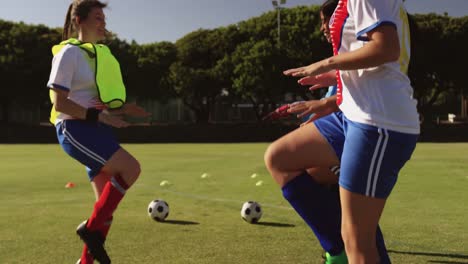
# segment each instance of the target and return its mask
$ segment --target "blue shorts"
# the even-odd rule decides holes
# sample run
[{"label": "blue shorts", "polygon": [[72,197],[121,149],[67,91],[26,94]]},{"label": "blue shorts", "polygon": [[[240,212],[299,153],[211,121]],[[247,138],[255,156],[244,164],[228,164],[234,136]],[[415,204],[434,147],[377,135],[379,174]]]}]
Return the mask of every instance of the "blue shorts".
[{"label": "blue shorts", "polygon": [[92,181],[95,176],[99,174],[100,170],[116,151],[120,149],[120,145],[115,138],[111,127],[101,123],[91,123],[81,120],[65,120],[56,125],[56,129],[58,140],[64,151],[76,160],[86,166],[89,178]]},{"label": "blue shorts", "polygon": [[317,128],[330,144],[339,158],[341,165],[339,183],[341,187],[351,192],[360,194],[371,197],[382,198],[387,198],[391,192],[396,183],[399,171],[410,158],[415,148],[419,135],[402,133],[351,121],[344,116],[342,112],[338,112],[322,118],[314,122]]}]

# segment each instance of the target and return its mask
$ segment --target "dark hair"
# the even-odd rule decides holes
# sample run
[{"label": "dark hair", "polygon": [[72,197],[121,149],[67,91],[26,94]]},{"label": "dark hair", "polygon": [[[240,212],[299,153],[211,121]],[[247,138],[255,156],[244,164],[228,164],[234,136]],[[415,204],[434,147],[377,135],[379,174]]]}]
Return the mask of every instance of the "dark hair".
[{"label": "dark hair", "polygon": [[86,19],[93,8],[104,8],[108,5],[105,3],[103,3],[97,0],[74,0],[69,6],[66,16],[63,30],[62,39],[64,40],[68,39],[76,28],[76,26],[74,23],[76,16],[83,20]]},{"label": "dark hair", "polygon": [[338,0],[328,0],[324,2],[320,8],[320,12],[322,13],[325,18],[325,19],[329,19],[333,14],[338,4]]}]

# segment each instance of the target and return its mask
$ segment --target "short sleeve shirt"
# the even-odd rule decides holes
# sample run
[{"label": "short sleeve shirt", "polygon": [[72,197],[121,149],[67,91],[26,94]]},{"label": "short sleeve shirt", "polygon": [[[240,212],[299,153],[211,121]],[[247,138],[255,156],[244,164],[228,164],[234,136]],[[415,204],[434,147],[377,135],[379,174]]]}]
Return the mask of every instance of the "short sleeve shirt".
[{"label": "short sleeve shirt", "polygon": [[345,71],[341,70],[337,72],[338,88],[337,95],[340,108],[347,118],[353,121],[405,133],[419,134],[419,119],[416,107],[417,102],[413,97],[413,91],[407,73],[410,55],[410,40],[408,20],[406,11],[401,0],[340,0],[336,9],[330,21],[330,27],[335,55],[356,50],[365,46],[369,39],[367,34],[378,27],[384,25],[391,25],[397,30],[400,44],[400,56],[398,61],[391,62],[371,68]]},{"label": "short sleeve shirt", "polygon": [[[87,53],[77,46],[69,44],[60,50],[60,52],[55,55],[52,62],[52,67],[47,87],[69,91],[68,98],[78,104],[86,108],[95,107],[99,108],[102,104],[99,99],[97,88],[95,82],[94,59],[89,57]],[[56,123],[57,123],[65,119],[74,119],[70,116],[62,113],[59,113]]]}]

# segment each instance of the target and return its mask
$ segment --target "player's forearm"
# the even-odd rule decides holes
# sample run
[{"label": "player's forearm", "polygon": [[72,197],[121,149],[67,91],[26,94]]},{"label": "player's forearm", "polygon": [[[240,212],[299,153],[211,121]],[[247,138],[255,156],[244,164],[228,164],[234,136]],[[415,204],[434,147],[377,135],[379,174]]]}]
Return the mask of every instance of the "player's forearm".
[{"label": "player's forearm", "polygon": [[370,43],[365,46],[359,49],[352,52],[344,53],[328,58],[323,62],[327,65],[326,67],[330,69],[345,70],[354,70],[375,67],[398,59],[388,55],[392,53],[386,53],[386,49],[381,48],[379,44],[375,43]]},{"label": "player's forearm", "polygon": [[396,31],[393,26],[383,26],[370,33],[368,33],[370,40],[362,47],[356,50],[331,57],[323,61],[324,67],[328,69],[345,70],[354,70],[375,67],[390,62],[398,60],[400,53],[399,39]]},{"label": "player's forearm", "polygon": [[95,109],[89,109],[84,107],[69,99],[68,98],[68,92],[52,88],[52,97],[53,105],[54,109],[58,112],[63,113],[78,119],[86,120],[94,122],[99,120],[103,117],[103,113]]},{"label": "player's forearm", "polygon": [[54,105],[55,110],[58,112],[63,113],[69,115],[78,119],[85,119],[86,117],[86,113],[87,109],[84,107],[65,97],[65,98],[60,96],[56,98]]},{"label": "player's forearm", "polygon": [[327,97],[320,100],[324,101],[325,105],[328,107],[332,108],[336,111],[340,110],[339,109],[338,105],[336,103],[337,97],[338,96],[334,95],[329,97]]}]

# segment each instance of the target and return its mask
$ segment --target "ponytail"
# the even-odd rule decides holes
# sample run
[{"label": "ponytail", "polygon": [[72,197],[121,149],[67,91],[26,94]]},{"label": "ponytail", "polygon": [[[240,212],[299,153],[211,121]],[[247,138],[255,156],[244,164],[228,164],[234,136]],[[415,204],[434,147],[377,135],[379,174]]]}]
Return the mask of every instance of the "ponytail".
[{"label": "ponytail", "polygon": [[69,6],[66,16],[64,25],[63,30],[62,36],[62,40],[68,40],[72,31],[72,27],[73,25],[71,19],[71,15],[73,7],[73,3],[72,2]]}]

